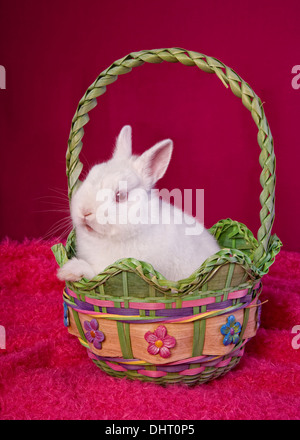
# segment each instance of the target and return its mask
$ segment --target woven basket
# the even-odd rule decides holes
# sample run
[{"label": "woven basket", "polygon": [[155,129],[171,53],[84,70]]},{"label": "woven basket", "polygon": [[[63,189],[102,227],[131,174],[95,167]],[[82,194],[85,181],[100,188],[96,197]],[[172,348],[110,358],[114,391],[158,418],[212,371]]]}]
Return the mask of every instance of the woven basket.
[{"label": "woven basket", "polygon": [[[272,135],[260,100],[250,86],[246,83],[231,69],[216,59],[193,51],[173,48],[135,52],[115,62],[98,76],[80,101],[72,122],[66,157],[69,199],[80,183],[79,178],[83,166],[79,159],[84,131],[83,126],[89,121],[88,112],[97,105],[96,99],[106,91],[106,86],[114,82],[120,75],[130,72],[132,68],[146,63],[179,62],[188,66],[196,66],[204,72],[215,73],[225,86],[230,88],[250,112],[258,128],[258,143],[261,149],[259,160],[262,170],[260,181],[263,189],[260,196],[261,207],[260,216],[261,223],[257,240],[244,224],[228,219],[220,221],[209,230],[217,239],[222,250],[206,260],[189,278],[176,282],[167,280],[148,263],[130,258],[117,261],[91,280],[83,279],[78,282],[67,282],[63,293],[64,309],[64,322],[71,334],[75,335],[87,350],[89,356],[95,364],[110,375],[164,384],[175,383],[200,384],[224,374],[237,365],[241,358],[246,342],[256,334],[260,320],[261,304],[259,300],[262,276],[267,272],[282,244],[276,235],[270,236],[274,217],[275,161]],[[60,267],[76,254],[76,235],[72,230],[65,246],[58,244],[51,248]]]}]

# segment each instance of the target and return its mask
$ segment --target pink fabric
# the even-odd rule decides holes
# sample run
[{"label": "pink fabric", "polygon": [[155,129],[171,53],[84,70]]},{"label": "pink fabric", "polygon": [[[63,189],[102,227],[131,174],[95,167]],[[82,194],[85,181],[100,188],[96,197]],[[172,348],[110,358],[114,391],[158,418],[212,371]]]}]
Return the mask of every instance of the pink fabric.
[{"label": "pink fabric", "polygon": [[0,419],[103,419],[108,420],[123,419],[127,420],[156,419],[160,420],[233,419],[300,419],[300,350],[292,348],[292,341],[300,343],[291,329],[300,323],[300,254],[282,251],[264,281],[262,300],[269,300],[263,307],[261,327],[256,337],[246,343],[244,355],[238,366],[222,378],[190,389],[184,386],[174,385],[164,388],[153,384],[110,377],[95,366],[77,339],[69,334],[63,324],[62,283],[55,278],[56,263],[50,249],[51,242],[25,240],[22,244],[8,240],[0,244],[0,259],[1,263],[0,324],[6,328],[6,349],[0,350]]}]

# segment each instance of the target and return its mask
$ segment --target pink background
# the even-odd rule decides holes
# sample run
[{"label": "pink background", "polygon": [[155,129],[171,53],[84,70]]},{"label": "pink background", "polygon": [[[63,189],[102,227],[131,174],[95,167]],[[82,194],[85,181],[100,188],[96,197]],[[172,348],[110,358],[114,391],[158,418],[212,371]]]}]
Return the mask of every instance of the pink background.
[{"label": "pink background", "polygon": [[[51,230],[57,235],[64,230],[57,231],[52,227],[67,214],[59,210],[69,205],[60,198],[68,192],[65,171],[65,154],[71,121],[80,99],[97,76],[113,62],[133,51],[166,47],[181,47],[215,57],[233,69],[250,84],[261,99],[274,137],[277,167],[276,219],[273,230],[283,241],[286,250],[300,250],[300,235],[296,233],[300,215],[299,192],[299,126],[300,92],[292,87],[292,68],[299,63],[300,28],[299,23],[300,5],[299,1],[209,1],[121,1],[107,2],[91,0],[85,2],[76,0],[28,1],[24,2],[13,0],[2,4],[0,19],[0,64],[6,68],[7,80],[6,90],[0,90],[1,158],[0,188],[1,204],[1,235],[21,240],[25,237],[48,237]],[[158,187],[205,189],[205,225],[209,227],[221,218],[231,217],[244,223],[256,234],[259,224],[260,167],[258,160],[260,150],[256,140],[257,129],[249,113],[238,98],[223,86],[217,77],[180,64],[163,63],[158,65],[146,64],[119,78],[98,101],[98,106],[90,113],[91,121],[85,128],[81,158],[86,172],[89,165],[109,158],[115,137],[124,124],[132,124],[134,152],[140,153],[159,140],[170,137],[174,140],[175,149],[170,168]]]}]

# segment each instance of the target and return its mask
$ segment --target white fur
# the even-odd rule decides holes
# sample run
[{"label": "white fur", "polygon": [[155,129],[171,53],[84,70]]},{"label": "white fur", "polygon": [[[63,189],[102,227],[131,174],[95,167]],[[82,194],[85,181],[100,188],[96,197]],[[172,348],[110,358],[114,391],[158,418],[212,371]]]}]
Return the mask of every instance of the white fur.
[{"label": "white fur", "polygon": [[[190,276],[207,258],[220,250],[219,246],[214,238],[202,225],[198,224],[202,231],[201,235],[186,235],[187,223],[176,224],[172,219],[177,218],[182,218],[182,211],[166,202],[156,198],[150,197],[151,189],[164,174],[170,161],[173,147],[173,143],[169,139],[159,142],[140,156],[134,156],[131,152],[131,126],[124,126],[118,137],[112,159],[105,163],[100,164],[93,167],[85,180],[73,196],[71,202],[71,215],[76,232],[77,258],[73,258],[58,270],[58,277],[63,280],[75,281],[84,277],[89,279],[98,274],[119,259],[132,257],[150,263],[154,268],[168,279],[175,281]],[[119,188],[119,182],[126,182],[128,189],[128,201],[116,203],[115,194]],[[144,211],[144,224],[132,224],[128,219],[128,213],[134,209],[139,214]],[[114,208],[116,213],[106,224],[102,224],[107,216],[107,208]],[[97,200],[97,194],[99,190],[108,190],[106,200]],[[165,224],[162,220],[170,211],[171,224]],[[132,196],[140,193],[144,197],[137,198]],[[188,220],[196,222],[191,217],[184,214]],[[138,189],[143,190],[138,193]]]}]

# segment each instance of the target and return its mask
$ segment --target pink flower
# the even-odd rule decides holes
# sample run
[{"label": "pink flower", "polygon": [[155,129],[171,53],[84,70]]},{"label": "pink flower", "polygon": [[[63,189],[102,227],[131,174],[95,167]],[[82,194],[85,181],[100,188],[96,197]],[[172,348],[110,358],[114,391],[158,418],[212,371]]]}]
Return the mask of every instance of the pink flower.
[{"label": "pink flower", "polygon": [[152,355],[160,354],[159,355],[164,358],[168,358],[171,354],[169,349],[172,348],[176,345],[176,340],[174,337],[167,335],[167,330],[165,326],[160,325],[153,333],[149,331],[144,335],[145,340],[149,343],[147,350]]}]

